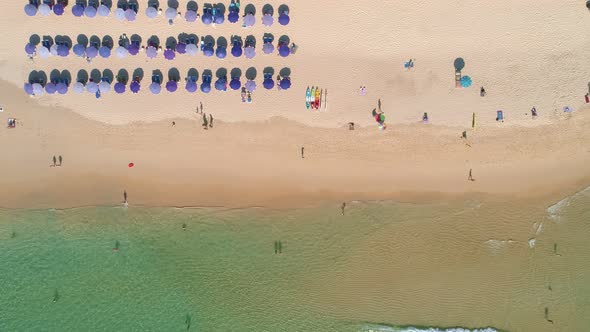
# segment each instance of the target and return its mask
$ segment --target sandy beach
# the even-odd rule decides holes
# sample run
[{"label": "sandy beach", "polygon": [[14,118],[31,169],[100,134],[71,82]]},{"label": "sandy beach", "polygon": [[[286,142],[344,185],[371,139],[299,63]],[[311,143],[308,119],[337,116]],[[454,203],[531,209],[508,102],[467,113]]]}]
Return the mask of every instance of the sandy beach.
[{"label": "sandy beach", "polygon": [[[590,75],[584,63],[590,55],[590,39],[571,32],[590,29],[587,10],[576,1],[533,3],[454,1],[426,5],[416,1],[393,3],[372,4],[327,2],[323,5],[331,10],[328,16],[310,6],[291,4],[292,24],[267,28],[258,23],[248,30],[228,23],[213,27],[178,19],[170,26],[162,16],[150,21],[141,10],[136,22],[120,22],[111,17],[90,19],[71,16],[25,17],[20,2],[8,4],[3,28],[22,26],[0,44],[3,86],[1,122],[17,117],[18,128],[3,131],[4,168],[2,206],[68,206],[117,203],[125,188],[136,205],[254,205],[259,206],[310,204],[324,201],[398,199],[408,200],[426,195],[474,193],[536,195],[569,192],[588,184],[588,123],[588,108],[584,101]],[[78,69],[143,69],[148,82],[150,70],[177,68],[183,75],[192,66],[199,70],[237,67],[244,71],[251,66],[257,68],[260,77],[265,66],[290,69],[293,86],[287,91],[256,89],[253,104],[241,104],[238,91],[188,94],[185,90],[152,96],[145,87],[139,94],[106,94],[99,100],[89,93],[28,97],[21,89],[31,70],[69,70],[74,78]],[[171,62],[160,56],[150,61],[142,52],[135,57],[86,60],[73,56],[29,60],[22,50],[32,34],[66,34],[74,40],[79,33],[117,38],[121,34],[157,35],[162,39],[183,32],[220,36],[253,34],[259,38],[270,29],[277,37],[284,34],[300,46],[298,52],[286,58],[260,54],[253,59],[229,59],[179,57]],[[305,88],[314,85],[330,89],[327,111],[305,110]],[[466,60],[462,73],[473,77],[471,88],[455,88],[453,62],[458,56]],[[194,110],[200,101],[216,121],[213,130],[203,131]],[[380,99],[388,128],[380,132],[371,114]],[[48,168],[52,155],[63,154],[65,160],[63,168]],[[415,58],[415,69],[404,70],[403,62]],[[496,110],[503,110],[505,122],[495,122]],[[429,113],[430,124],[419,123],[424,111]],[[477,115],[477,131],[471,131],[472,113]],[[540,114],[532,120],[530,110],[534,105]],[[358,94],[360,85],[368,87],[365,96]],[[480,98],[479,87],[484,86],[488,95]],[[357,130],[347,131],[347,123],[354,122]],[[306,160],[300,159],[300,148],[305,146]],[[470,168],[476,181],[466,181]],[[574,109],[574,113],[562,113],[566,105]],[[467,129],[468,141],[458,138]],[[134,162],[137,166],[128,170],[127,163]]]}]

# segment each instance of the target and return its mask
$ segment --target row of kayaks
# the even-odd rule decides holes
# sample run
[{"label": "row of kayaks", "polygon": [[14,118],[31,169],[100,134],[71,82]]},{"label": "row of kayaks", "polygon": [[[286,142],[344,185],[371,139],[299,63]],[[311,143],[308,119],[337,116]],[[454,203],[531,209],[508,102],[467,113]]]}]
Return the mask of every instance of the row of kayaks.
[{"label": "row of kayaks", "polygon": [[312,86],[311,88],[307,86],[306,93],[306,109],[314,109],[321,110],[323,106],[324,111],[327,109],[327,89],[320,89],[322,88]]}]

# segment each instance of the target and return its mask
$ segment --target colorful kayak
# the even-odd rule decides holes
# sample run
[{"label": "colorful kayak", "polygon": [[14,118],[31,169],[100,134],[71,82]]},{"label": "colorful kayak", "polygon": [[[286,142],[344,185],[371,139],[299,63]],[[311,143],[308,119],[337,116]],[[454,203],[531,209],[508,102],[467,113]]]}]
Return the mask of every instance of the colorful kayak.
[{"label": "colorful kayak", "polygon": [[314,107],[317,109],[319,108],[320,90],[319,88],[316,88],[315,95]]},{"label": "colorful kayak", "polygon": [[309,103],[310,97],[310,89],[308,85],[306,92],[306,108],[309,109],[310,107],[310,101]]},{"label": "colorful kayak", "polygon": [[310,105],[312,109],[315,109],[315,98],[316,88],[312,86],[310,94]]}]

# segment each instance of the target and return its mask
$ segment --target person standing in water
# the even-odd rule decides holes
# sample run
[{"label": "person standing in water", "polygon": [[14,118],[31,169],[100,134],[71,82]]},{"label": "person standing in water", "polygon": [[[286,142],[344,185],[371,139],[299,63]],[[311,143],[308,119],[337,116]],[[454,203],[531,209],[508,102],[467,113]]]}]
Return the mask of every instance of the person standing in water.
[{"label": "person standing in water", "polygon": [[63,159],[61,155],[60,154],[58,158],[59,162],[58,166],[60,166],[61,168]]},{"label": "person standing in water", "polygon": [[55,167],[57,162],[56,156],[54,155],[52,159],[53,161],[53,165],[50,167]]},{"label": "person standing in water", "polygon": [[475,180],[472,175],[472,169],[470,169],[468,179],[468,181],[475,181]]},{"label": "person standing in water", "polygon": [[125,189],[123,194],[124,196],[124,202],[126,205],[127,201],[127,193]]},{"label": "person standing in water", "polygon": [[345,207],[346,207],[346,203],[344,201],[341,206],[342,215],[344,215]]}]

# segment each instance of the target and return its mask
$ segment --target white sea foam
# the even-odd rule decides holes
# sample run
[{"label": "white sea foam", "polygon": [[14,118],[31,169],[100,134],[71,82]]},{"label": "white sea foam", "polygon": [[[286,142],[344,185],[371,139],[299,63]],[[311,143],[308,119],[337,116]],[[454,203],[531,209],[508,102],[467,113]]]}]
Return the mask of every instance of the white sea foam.
[{"label": "white sea foam", "polygon": [[534,238],[530,238],[532,239],[529,239],[528,243],[530,248],[533,248],[534,247],[536,243],[536,239]]},{"label": "white sea foam", "polygon": [[559,221],[560,219],[559,215],[562,209],[570,205],[571,201],[578,196],[583,194],[590,193],[590,187],[588,187],[583,190],[574,194],[574,195],[565,198],[547,208],[547,214],[548,212],[550,218],[556,221]]},{"label": "white sea foam", "polygon": [[406,326],[402,327],[380,326],[371,326],[366,328],[361,331],[366,332],[497,332],[499,331],[491,327],[468,329],[470,328],[454,327],[449,328],[427,327],[418,327]]},{"label": "white sea foam", "polygon": [[506,245],[510,244],[515,243],[515,241],[510,239],[506,240],[491,239],[484,242],[484,243],[488,248],[494,252],[500,251],[506,247]]}]

